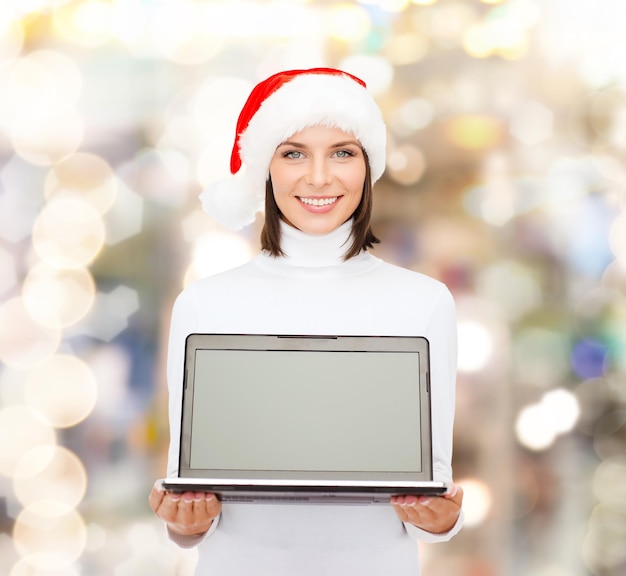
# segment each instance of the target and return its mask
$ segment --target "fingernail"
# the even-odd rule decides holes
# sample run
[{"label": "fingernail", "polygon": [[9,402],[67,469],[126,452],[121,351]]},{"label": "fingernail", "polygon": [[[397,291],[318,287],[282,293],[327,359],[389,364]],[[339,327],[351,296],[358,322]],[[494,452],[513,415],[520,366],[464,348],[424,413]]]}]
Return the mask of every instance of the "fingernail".
[{"label": "fingernail", "polygon": [[171,500],[174,502],[178,502],[180,499],[180,495],[174,494],[171,496]]},{"label": "fingernail", "polygon": [[207,493],[205,497],[206,502],[207,501],[211,501],[214,497],[213,494],[209,493]]},{"label": "fingernail", "polygon": [[430,498],[426,497],[422,497],[424,498],[420,498],[420,500],[419,500],[421,505],[426,506],[430,503]]}]

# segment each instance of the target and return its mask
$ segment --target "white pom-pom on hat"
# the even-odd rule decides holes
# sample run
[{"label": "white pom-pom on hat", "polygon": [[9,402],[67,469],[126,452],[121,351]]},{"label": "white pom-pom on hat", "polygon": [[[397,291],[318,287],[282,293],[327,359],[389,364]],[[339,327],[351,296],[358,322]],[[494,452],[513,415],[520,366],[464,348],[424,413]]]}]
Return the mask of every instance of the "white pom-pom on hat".
[{"label": "white pom-pom on hat", "polygon": [[200,196],[204,210],[225,226],[232,229],[239,229],[254,221],[256,213],[263,210],[266,181],[269,175],[269,166],[276,148],[289,137],[309,126],[320,125],[341,129],[357,138],[368,154],[373,184],[384,172],[386,156],[386,129],[380,110],[362,80],[343,71],[327,68],[316,68],[308,70],[295,70],[278,73],[261,82],[254,88],[242,110],[238,120],[236,136],[231,156],[231,177],[216,182],[208,187]]}]

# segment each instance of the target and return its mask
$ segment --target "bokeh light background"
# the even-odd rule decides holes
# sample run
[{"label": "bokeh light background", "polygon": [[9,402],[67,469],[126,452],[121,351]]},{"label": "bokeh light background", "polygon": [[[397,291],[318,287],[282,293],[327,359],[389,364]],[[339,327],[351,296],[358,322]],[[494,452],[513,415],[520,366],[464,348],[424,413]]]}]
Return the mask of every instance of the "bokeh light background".
[{"label": "bokeh light background", "polygon": [[279,69],[325,65],[341,67],[366,79],[389,126],[388,170],[376,188],[375,230],[385,241],[375,252],[391,261],[446,281],[458,303],[460,350],[454,472],[466,490],[467,527],[452,543],[422,547],[426,576],[616,576],[626,574],[626,130],[626,4],[620,0],[364,0],[358,1],[3,0],[0,9],[0,572],[11,576],[190,575],[197,552],[176,549],[146,506],[152,481],[163,475],[168,438],[164,373],[165,343],[173,298],[191,280],[237,265],[257,254],[260,220],[238,234],[223,229],[200,211],[197,196],[205,184],[226,174],[236,116],[253,84]]}]

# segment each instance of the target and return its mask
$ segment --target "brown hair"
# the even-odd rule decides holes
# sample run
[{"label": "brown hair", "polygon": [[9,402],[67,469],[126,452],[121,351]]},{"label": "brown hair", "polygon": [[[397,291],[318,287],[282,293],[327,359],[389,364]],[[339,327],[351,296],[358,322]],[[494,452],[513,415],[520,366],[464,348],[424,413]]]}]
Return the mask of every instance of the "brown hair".
[{"label": "brown hair", "polygon": [[[344,262],[381,241],[373,233],[370,226],[373,198],[373,190],[369,160],[365,150],[363,150],[365,161],[366,171],[361,201],[352,215],[353,220],[351,234],[352,242],[344,257]],[[275,201],[271,179],[266,180],[265,209],[265,220],[261,235],[261,247],[271,255],[276,257],[285,255],[281,247],[281,237],[280,222],[282,215]]]}]

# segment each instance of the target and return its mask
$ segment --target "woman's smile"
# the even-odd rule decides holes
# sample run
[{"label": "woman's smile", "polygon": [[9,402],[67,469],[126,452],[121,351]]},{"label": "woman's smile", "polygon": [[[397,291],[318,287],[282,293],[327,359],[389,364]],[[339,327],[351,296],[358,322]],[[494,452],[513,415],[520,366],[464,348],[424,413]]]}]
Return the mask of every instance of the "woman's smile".
[{"label": "woman's smile", "polygon": [[339,197],[337,195],[333,197],[301,197],[299,198],[301,202],[312,209],[316,212],[321,211],[318,209],[323,208],[330,207],[336,203]]}]

